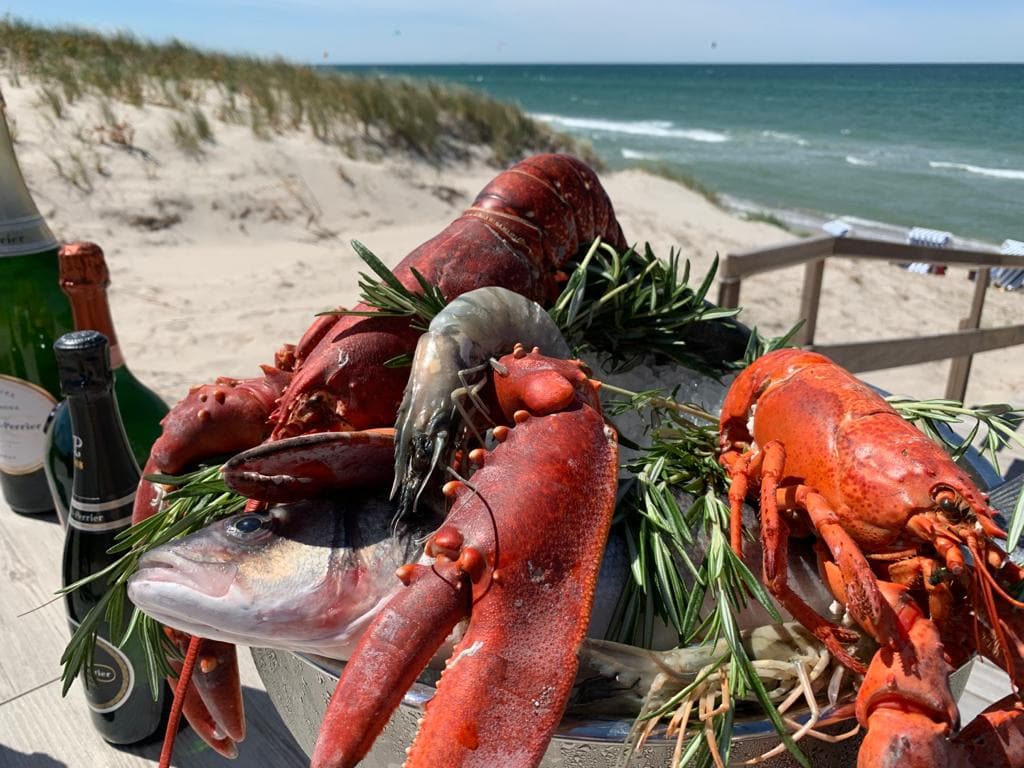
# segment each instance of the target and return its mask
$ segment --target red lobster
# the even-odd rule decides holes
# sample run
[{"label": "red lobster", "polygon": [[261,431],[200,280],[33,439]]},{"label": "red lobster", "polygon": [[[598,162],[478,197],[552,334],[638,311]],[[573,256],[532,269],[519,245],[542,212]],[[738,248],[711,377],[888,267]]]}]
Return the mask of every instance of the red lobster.
[{"label": "red lobster", "polygon": [[814,532],[821,571],[834,595],[852,618],[881,645],[870,665],[856,701],[857,718],[868,731],[858,757],[859,768],[930,768],[934,766],[1024,766],[1024,709],[1015,695],[997,703],[957,735],[958,713],[946,678],[974,650],[1003,663],[1019,688],[1024,670],[1024,630],[1017,609],[1024,606],[1008,594],[1024,577],[993,539],[1004,538],[982,493],[939,446],[899,416],[876,392],[822,355],[789,348],[760,357],[737,377],[726,396],[721,415],[721,461],[731,477],[731,546],[741,553],[741,505],[752,483],[760,488],[764,582],[782,605],[852,670],[866,672],[844,647],[852,634],[817,614],[788,587],[785,568],[788,536]]},{"label": "red lobster", "polygon": [[576,653],[587,627],[600,563],[614,507],[617,485],[617,438],[602,419],[596,383],[586,377],[578,362],[548,358],[519,346],[500,360],[493,387],[508,425],[493,429],[498,444],[490,453],[475,448],[469,460],[479,467],[468,482],[450,481],[443,490],[453,503],[442,527],[427,541],[426,554],[433,562],[400,567],[398,575],[407,588],[389,602],[364,633],[334,692],[314,752],[312,768],[343,768],[356,765],[368,751],[406,691],[458,622],[469,617],[469,628],[454,649],[412,745],[406,765],[525,768],[539,764],[568,701],[578,664]]},{"label": "red lobster", "polygon": [[[154,445],[144,473],[176,473],[212,456],[238,452],[261,442],[317,432],[354,431],[393,425],[408,371],[384,366],[385,361],[414,350],[418,334],[403,317],[328,316],[317,319],[296,346],[285,345],[261,377],[242,381],[226,378],[192,389],[163,421],[163,433]],[[438,286],[448,300],[479,287],[497,284],[544,304],[558,296],[565,263],[598,236],[620,249],[627,247],[608,198],[593,171],[579,160],[565,155],[539,155],[520,162],[488,183],[470,208],[437,236],[415,249],[393,270],[400,281],[413,292],[421,290],[412,270]],[[214,684],[197,686],[205,707],[193,691],[186,699],[187,717],[200,735],[223,754],[231,756],[244,732],[237,679],[232,690],[221,674]],[[198,670],[232,670],[233,654],[224,643],[192,640]],[[552,557],[576,535],[552,523],[556,528],[531,527],[536,554]],[[480,571],[438,563],[434,570],[447,573],[451,584],[486,573],[487,588],[471,591],[491,594],[499,580],[488,566]],[[154,513],[158,489],[143,480],[136,500],[135,521]],[[492,525],[489,509],[459,513],[467,532]],[[497,468],[489,472],[496,493],[518,490],[517,482]],[[516,585],[516,548],[503,549],[501,574]],[[585,588],[570,611],[578,617],[590,613]],[[540,437],[537,442],[570,450],[568,437]],[[588,543],[588,557],[599,561],[604,539]],[[547,483],[561,488],[563,477],[554,465]],[[460,596],[458,610],[466,612],[466,599]],[[537,730],[544,745],[550,737]],[[562,714],[555,697],[551,708]],[[573,573],[585,566],[575,562]],[[485,558],[498,555],[484,550]]]}]

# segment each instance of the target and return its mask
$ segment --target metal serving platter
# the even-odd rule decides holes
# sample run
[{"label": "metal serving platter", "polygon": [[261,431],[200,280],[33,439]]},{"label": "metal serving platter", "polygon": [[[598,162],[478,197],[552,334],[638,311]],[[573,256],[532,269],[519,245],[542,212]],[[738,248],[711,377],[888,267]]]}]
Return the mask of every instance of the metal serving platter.
[{"label": "metal serving platter", "polygon": [[[251,652],[257,669],[278,712],[301,748],[311,755],[325,710],[344,663],[316,656],[255,647]],[[626,743],[633,725],[633,719],[574,719],[566,716],[559,727],[541,764],[543,768],[616,768],[624,764],[634,768],[668,768],[676,739],[666,737],[662,728],[657,729],[642,750],[625,764]],[[367,768],[400,768],[406,760],[406,749],[412,742],[425,704],[434,693],[434,688],[421,680],[412,687],[360,766]],[[750,717],[736,721],[732,753],[733,764],[764,754],[778,744],[778,737],[770,723],[763,719]],[[840,768],[855,766],[860,739],[858,735],[842,742],[832,743],[806,738],[799,743],[812,764]],[[760,764],[769,768],[789,768],[799,764],[784,752],[778,756]],[[833,721],[825,730],[841,733],[856,725],[851,721]]]}]

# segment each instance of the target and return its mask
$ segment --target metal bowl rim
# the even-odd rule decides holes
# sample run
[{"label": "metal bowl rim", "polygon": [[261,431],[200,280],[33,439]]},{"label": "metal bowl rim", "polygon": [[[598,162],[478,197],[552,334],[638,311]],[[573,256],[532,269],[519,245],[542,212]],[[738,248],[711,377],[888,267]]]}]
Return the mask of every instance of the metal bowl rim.
[{"label": "metal bowl rim", "polygon": [[[631,734],[635,722],[633,718],[589,717],[564,717],[552,739],[571,742],[608,743],[622,744]],[[735,719],[732,740],[738,742],[778,737],[775,727],[768,719],[750,716]],[[290,653],[318,673],[330,677],[336,681],[346,662],[309,653],[293,651],[278,651]],[[853,722],[853,710],[846,706],[848,695],[836,707],[826,706],[821,708],[816,728],[821,728]],[[421,711],[434,694],[435,687],[418,679],[404,695],[401,704],[410,708]],[[675,743],[676,736],[666,736],[664,723],[657,727],[646,740],[648,744]],[[787,711],[787,716],[801,722],[810,716],[810,710],[806,708]]]}]

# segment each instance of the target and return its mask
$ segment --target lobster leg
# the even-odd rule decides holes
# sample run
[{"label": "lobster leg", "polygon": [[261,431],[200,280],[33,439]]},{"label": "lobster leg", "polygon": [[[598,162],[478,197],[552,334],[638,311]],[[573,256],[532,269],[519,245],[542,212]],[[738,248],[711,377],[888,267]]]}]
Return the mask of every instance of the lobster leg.
[{"label": "lobster leg", "polygon": [[[234,758],[238,753],[236,744],[245,739],[245,722],[236,651],[234,645],[207,639],[200,639],[197,664],[187,682],[181,711],[197,735],[217,752],[225,757]],[[184,653],[193,637],[186,633],[165,627],[165,635]],[[175,676],[167,678],[172,690],[176,690],[182,670],[182,663],[175,659],[168,659]]]},{"label": "lobster leg", "polygon": [[[858,768],[932,768],[940,766],[988,765],[987,761],[966,763],[948,738],[958,725],[958,711],[948,685],[948,677],[953,668],[947,661],[937,626],[924,615],[903,586],[879,581],[879,586],[898,619],[905,639],[901,646],[880,648],[872,661],[857,697],[856,708],[858,720],[868,730],[858,755]],[[916,659],[912,665],[905,660],[908,655]],[[911,653],[903,653],[909,646]]]},{"label": "lobster leg", "polygon": [[743,523],[742,506],[749,490],[750,478],[757,475],[760,471],[764,455],[762,451],[749,451],[743,454],[733,451],[723,453],[721,461],[730,477],[728,497],[730,508],[730,546],[740,558],[743,554]]},{"label": "lobster leg", "polygon": [[[843,647],[858,640],[857,634],[824,619],[788,586],[787,552],[790,529],[779,508],[803,507],[808,501],[806,495],[798,500],[791,495],[796,489],[789,487],[780,490],[779,486],[785,461],[785,451],[779,442],[770,442],[759,451],[734,456],[724,462],[731,476],[730,498],[733,545],[740,544],[738,532],[742,514],[741,505],[746,495],[749,475],[756,473],[761,474],[761,533],[764,552],[763,561],[764,583],[790,614],[813,633],[846,667],[862,673],[865,667]],[[817,498],[811,498],[811,503],[818,507]]]},{"label": "lobster leg", "polygon": [[806,510],[813,524],[845,577],[845,589],[844,602],[854,619],[881,644],[891,644],[897,641],[900,634],[899,625],[890,607],[882,597],[875,575],[859,547],[847,533],[824,497],[806,486],[798,485],[781,490],[780,495],[795,507]]},{"label": "lobster leg", "polygon": [[[238,756],[238,749],[236,743],[222,732],[210,713],[195,687],[190,685],[186,690],[182,707],[182,712],[189,724],[200,738],[216,752],[226,758],[233,759]],[[176,676],[167,679],[176,686],[177,682]],[[178,664],[172,663],[172,667],[181,666]]]}]

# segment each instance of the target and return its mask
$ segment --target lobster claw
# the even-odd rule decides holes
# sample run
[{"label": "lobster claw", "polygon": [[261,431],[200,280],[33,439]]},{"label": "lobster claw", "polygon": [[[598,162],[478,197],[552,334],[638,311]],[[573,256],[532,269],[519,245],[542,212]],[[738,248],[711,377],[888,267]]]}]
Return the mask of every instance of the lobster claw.
[{"label": "lobster claw", "polygon": [[498,442],[469,482],[449,484],[445,491],[455,499],[445,523],[428,541],[425,561],[398,570],[406,586],[376,617],[349,661],[332,698],[313,758],[313,767],[353,766],[365,755],[405,691],[461,618],[469,614],[469,627],[452,653],[410,752],[409,766],[534,766],[540,761],[564,710],[577,669],[576,653],[588,624],[599,566],[612,516],[617,485],[617,446],[614,432],[604,424],[594,386],[577,363],[528,354],[520,348],[499,362],[509,373],[495,381],[500,401],[515,427],[494,429]]},{"label": "lobster claw", "polygon": [[[199,737],[221,755],[232,758],[238,755],[236,744],[244,740],[246,728],[236,648],[233,644],[202,638],[199,642],[198,662],[186,689],[182,712]],[[164,631],[170,641],[184,653],[193,638],[188,634],[165,626]],[[168,660],[176,676],[167,680],[176,688],[182,665],[176,660]]]},{"label": "lobster claw", "polygon": [[251,499],[274,503],[292,502],[346,489],[380,486],[390,482],[393,475],[394,429],[384,428],[350,432],[331,432],[307,434],[266,443],[238,454],[226,462],[222,470],[224,479],[229,488]]}]

